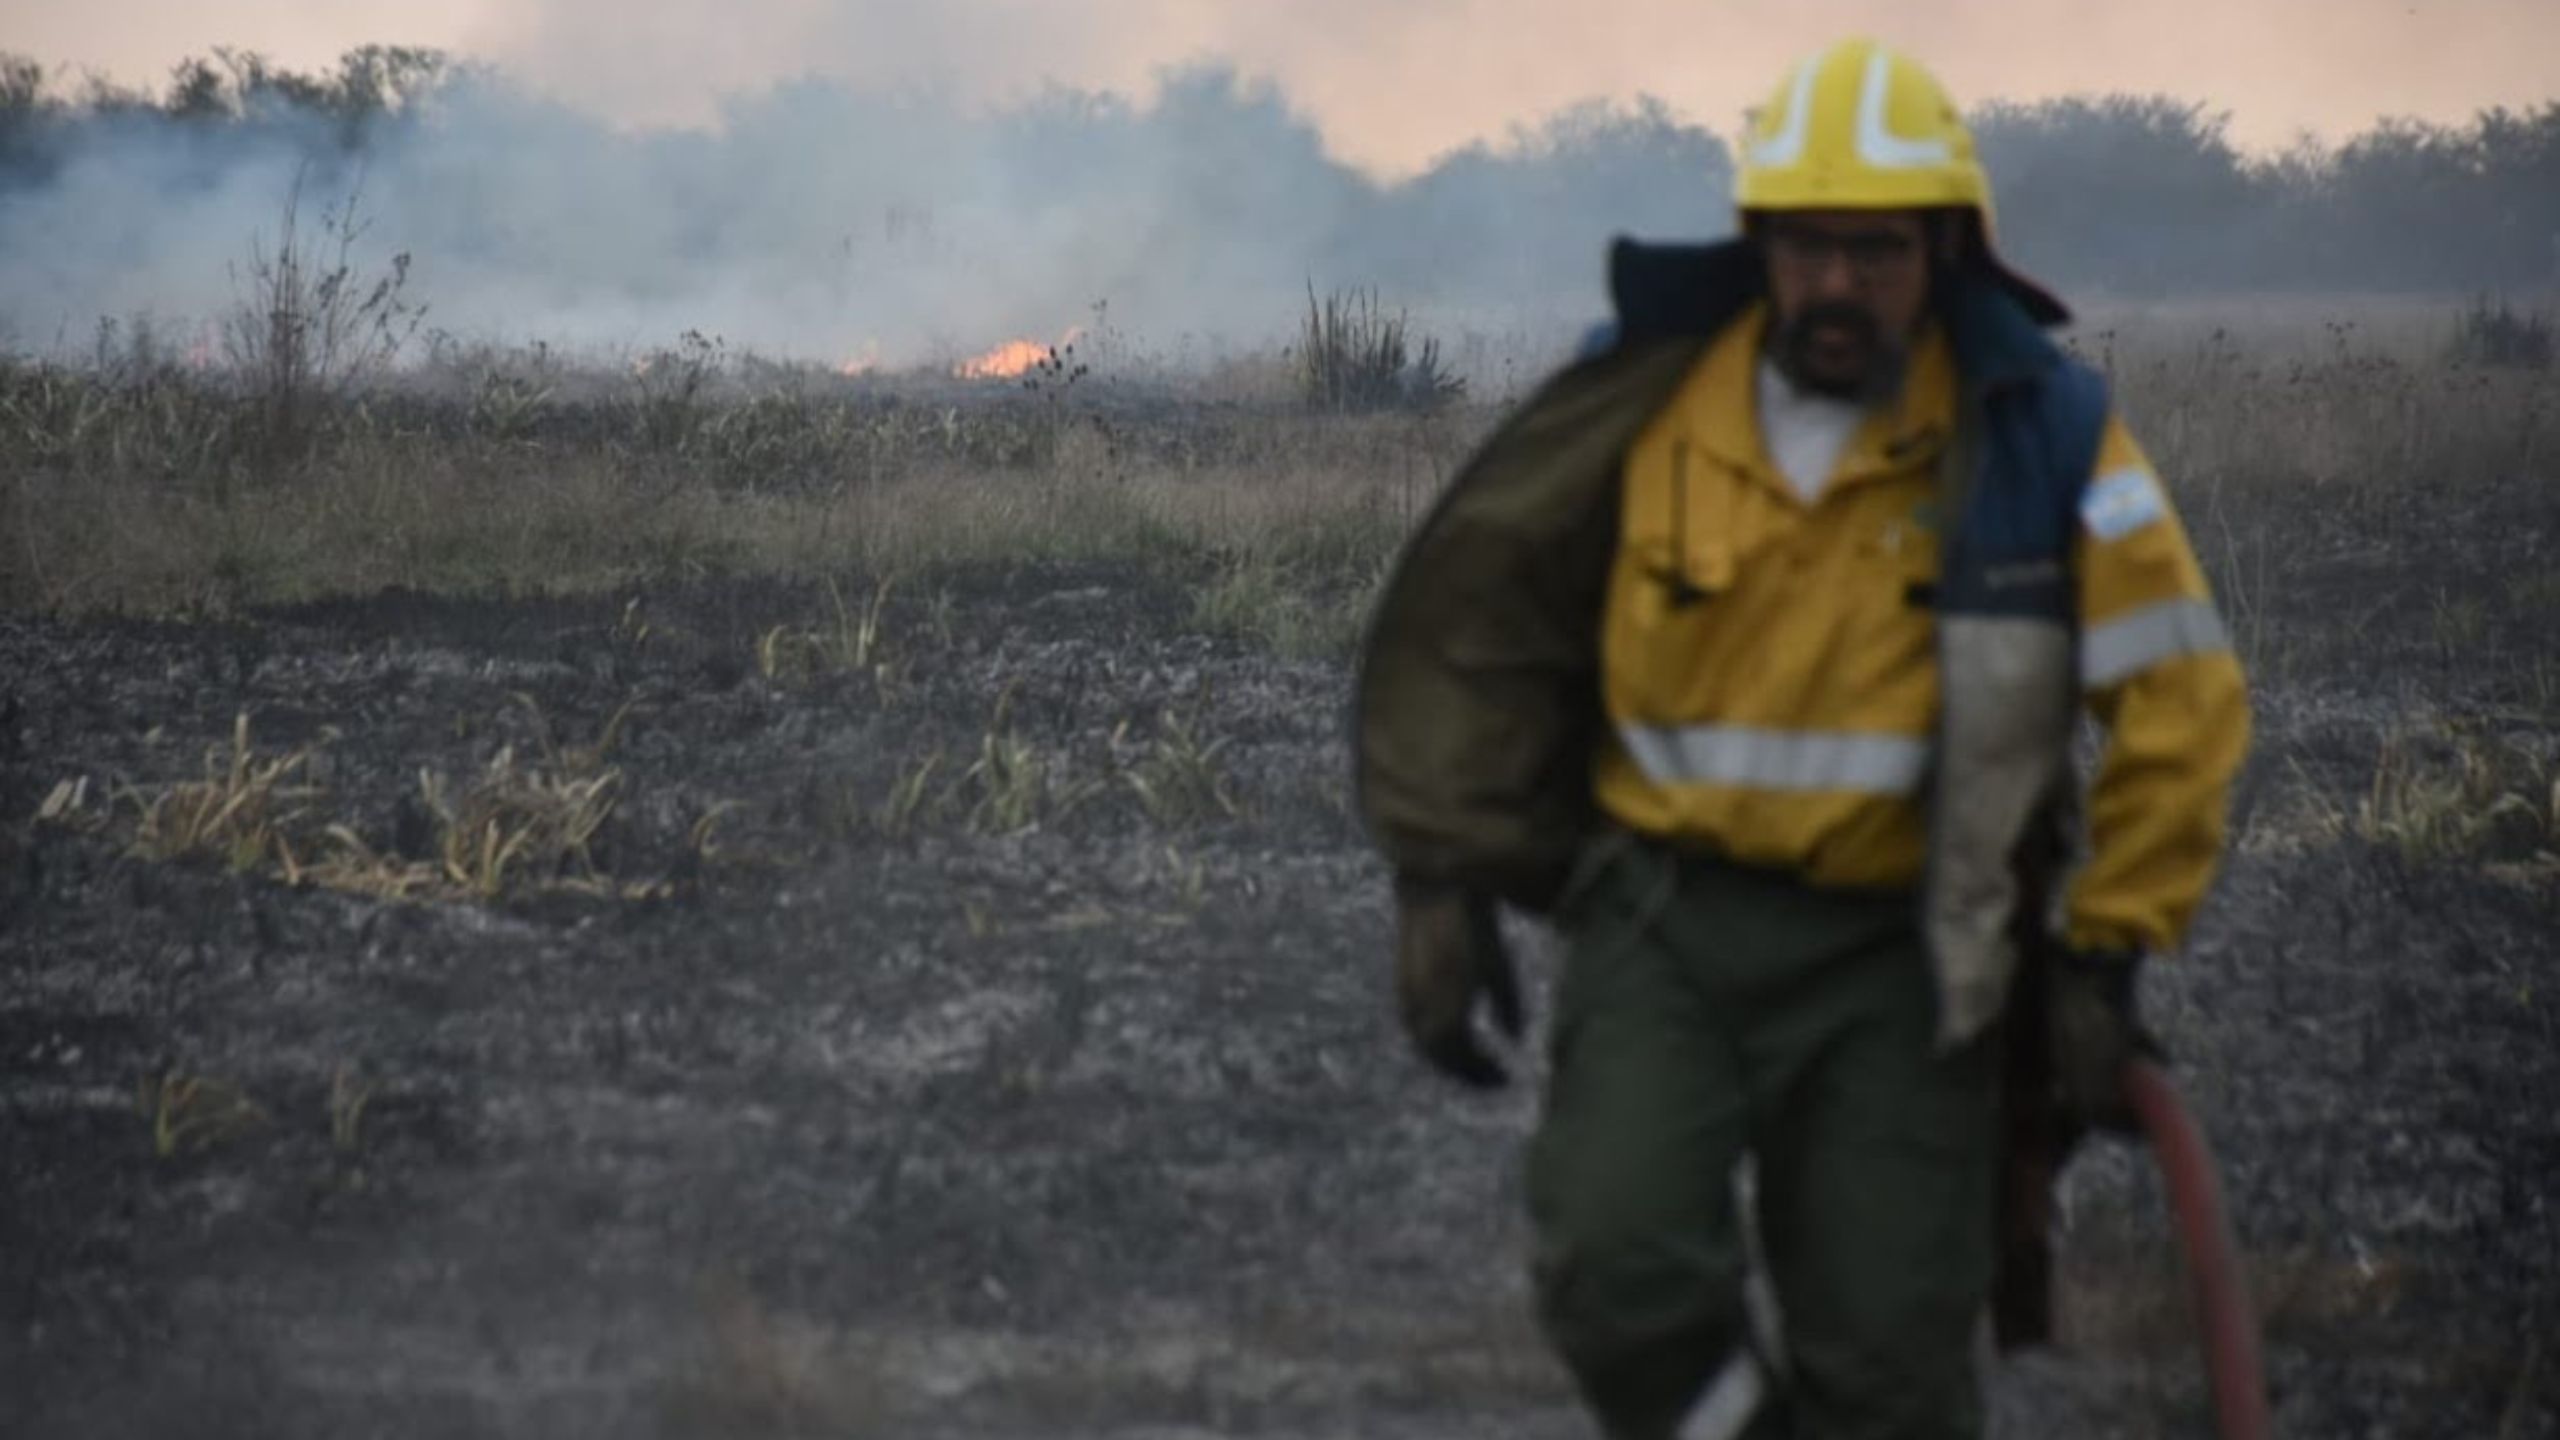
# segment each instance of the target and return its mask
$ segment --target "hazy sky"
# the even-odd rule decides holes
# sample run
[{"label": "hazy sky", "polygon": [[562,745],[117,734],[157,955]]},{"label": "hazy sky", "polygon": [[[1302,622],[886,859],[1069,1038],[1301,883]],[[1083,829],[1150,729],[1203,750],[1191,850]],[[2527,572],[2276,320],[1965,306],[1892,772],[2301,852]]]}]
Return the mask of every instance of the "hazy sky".
[{"label": "hazy sky", "polygon": [[2107,89],[2163,91],[2227,107],[2243,144],[2276,146],[2305,129],[2335,138],[2388,113],[2456,121],[2489,104],[2525,105],[2560,97],[2560,0],[0,0],[0,48],[129,80],[156,80],[180,57],[228,44],[308,67],[366,41],[430,45],[492,61],[550,95],[635,123],[702,123],[715,115],[718,96],[812,73],[866,83],[918,80],[996,99],[1054,80],[1142,93],[1162,65],[1215,56],[1279,81],[1343,158],[1389,173],[1412,169],[1436,153],[1584,98],[1652,93],[1725,135],[1796,55],[1844,32],[1872,31],[1929,60],[1964,102]]}]

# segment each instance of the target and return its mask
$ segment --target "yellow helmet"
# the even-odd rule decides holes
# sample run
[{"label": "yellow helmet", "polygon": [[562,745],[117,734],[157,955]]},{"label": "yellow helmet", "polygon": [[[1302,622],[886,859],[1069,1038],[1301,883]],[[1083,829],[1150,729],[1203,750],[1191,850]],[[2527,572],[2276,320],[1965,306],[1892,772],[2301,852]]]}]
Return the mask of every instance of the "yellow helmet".
[{"label": "yellow helmet", "polygon": [[1917,62],[1868,38],[1841,41],[1799,64],[1757,114],[1745,141],[1735,190],[1742,211],[1964,207],[1978,211],[1988,228],[1991,206],[1990,184],[1976,157],[1973,140],[1943,86]]}]

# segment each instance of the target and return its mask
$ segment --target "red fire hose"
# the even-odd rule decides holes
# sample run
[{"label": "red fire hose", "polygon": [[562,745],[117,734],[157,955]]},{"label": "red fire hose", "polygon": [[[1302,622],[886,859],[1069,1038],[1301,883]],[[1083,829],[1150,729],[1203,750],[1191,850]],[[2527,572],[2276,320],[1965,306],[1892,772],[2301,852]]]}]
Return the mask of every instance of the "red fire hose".
[{"label": "red fire hose", "polygon": [[2257,1321],[2220,1191],[2216,1168],[2200,1129],[2167,1073],[2151,1061],[2138,1059],[2126,1066],[2123,1085],[2164,1177],[2174,1224],[2185,1256],[2221,1440],[2265,1440],[2271,1433]]},{"label": "red fire hose", "polygon": [[[2136,1059],[2123,1071],[2123,1089],[2164,1177],[2173,1223],[2186,1262],[2220,1440],[2267,1440],[2272,1432],[2262,1366],[2257,1319],[2221,1195],[2217,1170],[2200,1128],[2167,1073],[2150,1060]],[[1774,1383],[1756,1349],[1747,1345],[1734,1351],[1679,1429],[1680,1440],[1731,1440],[1747,1427]],[[1761,1345],[1772,1352],[1779,1348],[1774,1334],[1762,1333]],[[1754,1310],[1755,1331],[1763,1316]]]}]

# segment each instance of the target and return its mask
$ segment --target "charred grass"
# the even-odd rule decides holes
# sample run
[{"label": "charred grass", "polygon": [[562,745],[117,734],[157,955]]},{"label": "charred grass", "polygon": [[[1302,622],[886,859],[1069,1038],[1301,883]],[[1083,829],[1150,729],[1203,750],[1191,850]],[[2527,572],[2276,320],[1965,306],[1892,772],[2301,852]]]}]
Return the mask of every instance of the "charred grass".
[{"label": "charred grass", "polygon": [[[1483,411],[1352,417],[1168,392],[1061,403],[1039,394],[661,370],[646,392],[523,355],[485,358],[457,401],[396,390],[320,414],[299,454],[251,463],[221,430],[234,399],[173,367],[6,373],[0,797],[0,1068],[14,1133],[0,1374],[35,1376],[29,1434],[444,1434],[1580,1433],[1566,1388],[1526,1327],[1513,1162],[1529,1103],[1449,1095],[1405,1062],[1383,989],[1384,895],[1350,820],[1338,746],[1346,654],[1394,545],[1490,417]],[[2088,336],[2180,502],[2255,678],[2259,742],[2234,810],[2235,856],[2189,955],[2156,967],[2146,999],[2217,1142],[2262,1307],[2287,1433],[2548,1436],[2560,1132],[2560,502],[2548,381],[2334,328],[2291,339],[2139,325]],[[2158,1186],[2125,1150],[2094,1148],[2065,1187],[2064,1351],[2012,1368],[1997,1397],[2002,1433],[2149,1436],[2195,1425],[2202,1396]]]}]

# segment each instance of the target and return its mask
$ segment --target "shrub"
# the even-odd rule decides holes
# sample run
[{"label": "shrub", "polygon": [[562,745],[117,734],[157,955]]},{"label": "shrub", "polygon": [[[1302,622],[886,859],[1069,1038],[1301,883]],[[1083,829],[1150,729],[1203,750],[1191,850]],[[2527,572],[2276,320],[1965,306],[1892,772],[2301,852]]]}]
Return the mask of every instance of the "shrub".
[{"label": "shrub", "polygon": [[1309,408],[1332,413],[1438,409],[1463,397],[1464,381],[1443,369],[1436,339],[1422,339],[1417,350],[1409,342],[1409,320],[1403,311],[1388,313],[1372,290],[1337,291],[1319,301],[1310,284],[1307,313],[1296,353],[1299,390]]},{"label": "shrub", "polygon": [[2458,316],[2447,359],[2459,364],[2541,371],[2552,369],[2560,348],[2555,346],[2555,324],[2549,315],[2518,309],[2501,300],[2493,304],[2486,295],[2478,297]]},{"label": "shrub", "polygon": [[257,399],[259,435],[271,456],[302,449],[322,403],[348,395],[386,370],[423,319],[424,309],[403,299],[410,261],[405,251],[392,257],[384,271],[370,277],[357,273],[350,254],[368,226],[358,215],[356,194],[323,211],[316,230],[306,231],[300,217],[302,180],[298,174],[285,200],[279,235],[273,248],[253,240],[246,275],[237,303],[221,327],[225,352]]}]

